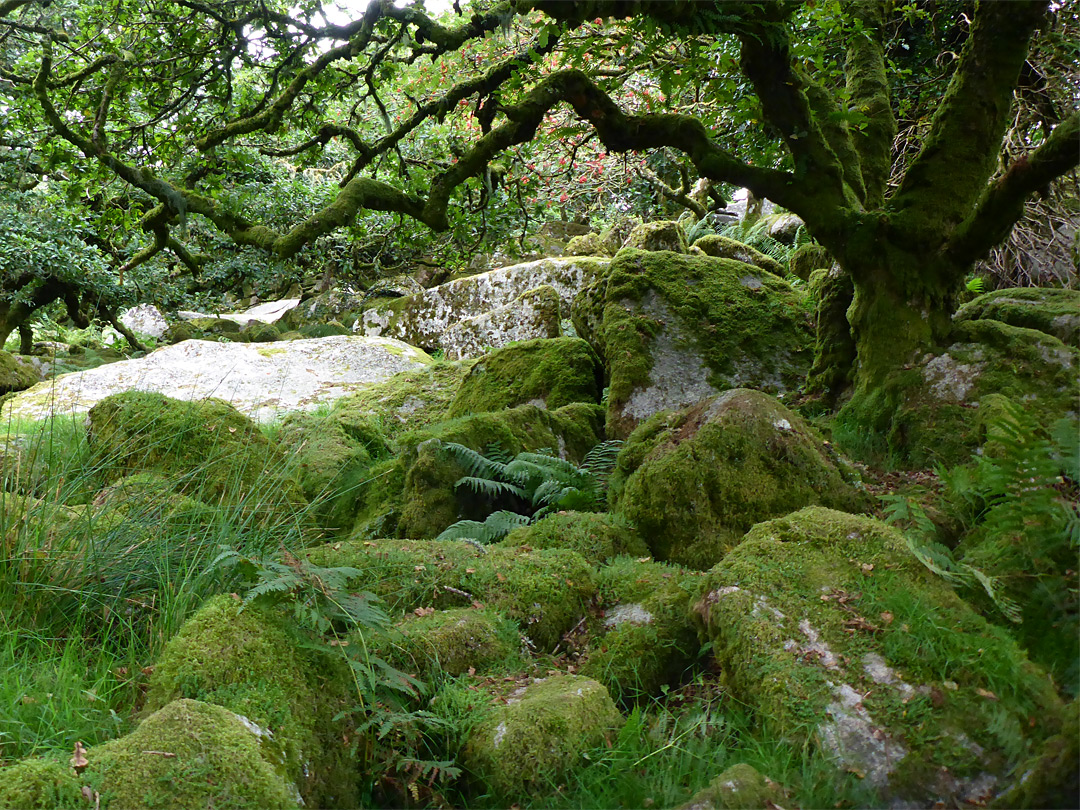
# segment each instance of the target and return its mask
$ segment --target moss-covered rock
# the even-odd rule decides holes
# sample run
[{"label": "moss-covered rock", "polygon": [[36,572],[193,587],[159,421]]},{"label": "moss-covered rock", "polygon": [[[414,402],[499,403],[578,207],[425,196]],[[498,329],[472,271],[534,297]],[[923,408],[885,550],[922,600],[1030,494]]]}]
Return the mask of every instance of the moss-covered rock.
[{"label": "moss-covered rock", "polygon": [[1067,346],[1076,347],[1080,338],[1080,290],[1045,288],[1021,288],[997,290],[979,296],[959,309],[954,316],[954,321],[959,322],[981,319],[991,319],[1014,326],[1041,331],[1060,340]]},{"label": "moss-covered rock", "polygon": [[896,370],[877,389],[845,406],[837,416],[835,435],[841,440],[847,433],[857,438],[870,430],[884,437],[886,449],[895,463],[913,467],[924,467],[936,463],[951,465],[967,461],[985,438],[978,429],[977,409],[990,394],[999,394],[1012,400],[1041,423],[1049,425],[1061,417],[1076,413],[1080,395],[1080,351],[1043,332],[986,318],[955,323],[952,333],[953,344],[924,355],[915,366]]},{"label": "moss-covered rock", "polygon": [[456,608],[431,612],[420,610],[419,614],[408,615],[394,628],[397,632],[376,646],[376,652],[399,669],[429,677],[438,671],[454,677],[470,671],[482,672],[493,666],[513,660],[518,653],[520,642],[517,628],[494,611],[468,608]]},{"label": "moss-covered rock", "polygon": [[190,339],[221,338],[232,339],[238,337],[242,327],[231,319],[211,317],[200,317],[175,323],[169,327],[164,336],[165,341],[172,344]]},{"label": "moss-covered rock", "polygon": [[690,582],[671,582],[654,591],[639,602],[628,602],[606,606],[602,633],[590,641],[579,673],[600,681],[621,706],[660,697],[662,686],[675,683],[696,659],[700,648],[697,632],[689,610],[691,595]]},{"label": "moss-covered rock", "polygon": [[766,777],[745,762],[729,767],[710,782],[708,786],[695,794],[689,802],[681,806],[678,810],[761,810],[765,808],[785,806],[788,802],[784,789],[777,783]]},{"label": "moss-covered rock", "polygon": [[321,323],[305,324],[299,327],[297,331],[305,338],[323,338],[333,336],[352,335],[352,330],[341,323],[336,321],[330,321],[325,323]]},{"label": "moss-covered rock", "polygon": [[814,506],[759,525],[705,577],[694,610],[734,693],[756,709],[769,733],[816,746],[894,801],[985,801],[999,781],[1038,744],[1061,729],[1062,707],[1046,674],[1031,664],[1006,632],[987,623],[910,553],[900,532],[879,521]]},{"label": "moss-covered rock", "polygon": [[223,400],[210,399],[193,402],[177,400],[152,392],[130,391],[106,397],[89,411],[88,440],[94,456],[94,466],[108,483],[134,472],[155,472],[167,477],[181,494],[189,494],[212,505],[234,506],[264,522],[287,519],[307,504],[285,457],[269,443],[252,421]]},{"label": "moss-covered rock", "polygon": [[581,756],[590,749],[612,741],[622,723],[622,718],[604,687],[595,681],[577,676],[556,676],[523,688],[490,717],[473,729],[463,752],[463,762],[470,772],[502,800],[506,801],[549,789],[571,768],[584,763]]},{"label": "moss-covered rock", "polygon": [[[638,423],[660,411],[689,405],[732,387],[751,387],[779,394],[802,384],[812,359],[813,333],[806,296],[779,278],[736,260],[624,249],[616,256],[604,281],[584,291],[575,302],[574,322],[581,335],[599,349],[606,362],[610,380],[607,428],[609,436],[625,439]],[[598,324],[599,332],[590,333],[589,326]]]},{"label": "moss-covered rock", "polygon": [[280,340],[281,334],[280,330],[275,323],[267,323],[259,321],[252,321],[241,329],[238,337],[242,340],[255,343],[270,342]]},{"label": "moss-covered rock", "polygon": [[178,810],[195,807],[264,808],[297,808],[301,797],[282,771],[273,736],[250,720],[218,706],[194,700],[177,700],[154,712],[127,736],[90,749],[87,756],[90,763],[80,780],[101,794],[101,806],[113,810],[138,810],[149,807]]},{"label": "moss-covered rock", "polygon": [[490,348],[499,348],[514,342],[545,338],[558,338],[562,333],[561,303],[559,293],[549,284],[527,291],[508,304],[478,315],[462,319],[445,330],[440,337],[440,345],[447,359],[455,360],[481,356]]},{"label": "moss-covered rock", "polygon": [[86,801],[81,792],[81,784],[71,767],[58,759],[46,758],[33,758],[0,768],[0,810],[54,810],[84,806]]},{"label": "moss-covered rock", "polygon": [[695,241],[693,246],[699,248],[708,256],[731,259],[757,267],[779,277],[783,277],[785,273],[785,268],[780,262],[748,245],[730,238],[714,234],[708,234]]},{"label": "moss-covered rock", "polygon": [[382,302],[364,311],[362,324],[365,334],[396,337],[412,345],[433,349],[442,348],[442,336],[456,323],[509,305],[522,294],[546,285],[558,294],[561,311],[568,311],[573,297],[581,287],[599,277],[608,264],[608,260],[590,257],[573,257],[541,260],[497,269],[449,282],[413,295]]},{"label": "moss-covered rock", "polygon": [[27,389],[39,382],[41,377],[33,365],[10,353],[0,349],[0,395]]},{"label": "moss-covered rock", "polygon": [[685,234],[677,222],[671,221],[654,221],[639,225],[632,230],[624,242],[623,247],[647,251],[666,251],[684,254],[688,252],[688,247]]},{"label": "moss-covered rock", "polygon": [[442,450],[442,443],[453,442],[480,451],[494,442],[511,455],[521,452],[546,449],[572,461],[580,461],[586,452],[600,440],[602,412],[599,406],[585,403],[573,403],[551,411],[532,405],[523,405],[494,413],[481,413],[448,421],[427,430],[417,431],[400,438],[401,460],[405,473],[401,515],[398,531],[400,536],[421,538],[434,537],[461,517],[481,519],[486,515],[486,504],[473,503],[466,492],[456,492],[454,484],[467,473],[458,462]]},{"label": "moss-covered rock", "polygon": [[514,530],[498,545],[509,547],[550,548],[563,548],[575,551],[594,564],[599,564],[619,555],[638,557],[649,554],[648,548],[632,526],[613,515],[608,514],[581,512],[558,512],[531,524]]},{"label": "moss-covered rock", "polygon": [[600,234],[591,233],[572,237],[565,248],[564,256],[600,256],[609,257],[615,252],[610,244],[604,241]]},{"label": "moss-covered rock", "polygon": [[278,753],[278,768],[296,785],[308,806],[352,807],[357,805],[358,769],[342,739],[343,727],[332,718],[351,704],[345,667],[304,646],[280,615],[254,606],[242,611],[239,601],[229,596],[218,596],[202,607],[167,644],[150,678],[145,711],[154,711],[182,697],[213,703],[250,719],[271,733]]},{"label": "moss-covered rock", "polygon": [[554,410],[573,402],[599,403],[602,386],[603,370],[599,359],[585,341],[577,338],[558,338],[551,340],[531,340],[494,351],[476,362],[462,382],[449,409],[449,415],[453,417],[498,410],[528,403]]},{"label": "moss-covered rock", "polygon": [[614,511],[636,525],[656,558],[707,569],[741,541],[743,534],[756,523],[815,503],[855,512],[870,507],[867,498],[853,485],[849,468],[836,466],[839,460],[803,420],[766,394],[746,389],[735,389],[681,411],[657,415],[637,428],[620,453],[609,491]]},{"label": "moss-covered rock", "polygon": [[807,243],[794,250],[789,258],[788,265],[789,272],[804,281],[809,281],[812,274],[817,270],[828,269],[832,267],[833,261],[827,250],[821,246],[811,243]]},{"label": "moss-covered rock", "polygon": [[553,649],[563,634],[577,623],[595,592],[592,567],[577,553],[560,549],[527,551],[518,548],[486,547],[463,541],[378,540],[341,542],[307,550],[306,555],[315,565],[331,567],[347,566],[359,569],[349,586],[368,590],[383,598],[390,610],[403,612],[428,607],[448,609],[478,601],[515,621],[523,632],[541,649]]}]

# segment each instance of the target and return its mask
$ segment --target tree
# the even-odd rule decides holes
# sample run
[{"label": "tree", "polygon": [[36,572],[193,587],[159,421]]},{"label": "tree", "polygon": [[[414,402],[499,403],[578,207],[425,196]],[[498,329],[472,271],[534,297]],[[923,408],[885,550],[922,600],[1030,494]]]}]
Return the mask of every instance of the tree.
[{"label": "tree", "polygon": [[[378,0],[343,26],[325,22],[318,2],[154,0],[135,7],[113,0],[70,5],[70,1],[6,0],[0,3],[0,28],[16,43],[17,58],[3,71],[25,128],[46,127],[73,157],[123,181],[151,203],[141,226],[155,237],[139,256],[180,250],[189,218],[207,222],[234,242],[287,258],[366,212],[394,212],[438,230],[448,229],[465,191],[491,194],[497,158],[532,141],[546,120],[570,110],[609,155],[669,148],[683,154],[701,179],[744,186],[798,214],[850,277],[853,300],[847,311],[855,354],[853,379],[826,367],[816,370],[831,394],[850,381],[849,417],[877,426],[889,410],[881,401],[890,373],[947,337],[956,297],[972,264],[1008,234],[1029,197],[1078,164],[1080,127],[1075,109],[1027,138],[1027,152],[1000,166],[1015,91],[1035,31],[1049,20],[1047,0],[979,3],[943,96],[915,149],[904,153],[896,176],[893,149],[897,128],[884,36],[893,19],[885,0],[694,3],[651,0],[508,0],[440,23],[418,5],[403,8]],[[247,149],[344,167],[334,198],[283,227],[272,227],[231,202],[222,184]],[[418,134],[455,121],[449,160],[417,153]],[[420,96],[406,91],[400,78],[421,63],[436,77]],[[777,149],[756,149],[758,160],[728,142],[734,130],[742,141],[770,136]],[[626,66],[646,66],[657,87],[636,85]],[[683,104],[691,79],[701,84],[693,104]],[[892,13],[911,16],[917,9],[910,4]],[[755,107],[766,126],[751,125]]]}]

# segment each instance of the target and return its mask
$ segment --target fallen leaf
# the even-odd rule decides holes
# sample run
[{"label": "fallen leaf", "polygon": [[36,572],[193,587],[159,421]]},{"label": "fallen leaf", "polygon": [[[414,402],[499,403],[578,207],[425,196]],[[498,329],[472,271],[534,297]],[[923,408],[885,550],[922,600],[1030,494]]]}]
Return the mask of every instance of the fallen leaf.
[{"label": "fallen leaf", "polygon": [[468,574],[472,574],[476,572],[476,568],[466,568],[466,573]]},{"label": "fallen leaf", "polygon": [[420,607],[413,611],[416,616],[421,617],[433,614],[435,611],[435,607]]},{"label": "fallen leaf", "polygon": [[506,578],[502,573],[497,573],[497,580],[501,582],[505,582]]},{"label": "fallen leaf", "polygon": [[865,563],[861,565],[861,569],[864,574],[869,575],[874,571],[874,565],[869,563]]},{"label": "fallen leaf", "polygon": [[891,624],[894,618],[893,613],[885,611],[880,614],[881,621],[886,625]]},{"label": "fallen leaf", "polygon": [[414,566],[414,571],[422,571],[427,570],[425,566],[421,564]]},{"label": "fallen leaf", "polygon": [[982,697],[992,700],[997,701],[999,697],[991,691],[981,688],[976,688],[976,694]]}]

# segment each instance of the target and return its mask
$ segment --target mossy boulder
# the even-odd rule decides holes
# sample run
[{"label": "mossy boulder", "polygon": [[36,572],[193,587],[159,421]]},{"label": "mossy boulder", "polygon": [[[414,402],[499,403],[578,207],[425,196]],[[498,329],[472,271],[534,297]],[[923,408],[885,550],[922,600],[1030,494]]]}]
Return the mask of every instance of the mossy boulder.
[{"label": "mossy boulder", "polygon": [[676,683],[697,658],[701,644],[689,610],[692,583],[670,582],[654,591],[639,602],[629,602],[606,606],[602,632],[590,641],[579,673],[603,683],[615,701],[624,706],[660,697],[662,686]]},{"label": "mossy boulder", "polygon": [[334,336],[352,335],[352,330],[341,323],[336,321],[331,321],[324,323],[305,324],[301,326],[297,330],[303,338],[322,338]]},{"label": "mossy boulder", "polygon": [[462,753],[462,760],[468,770],[496,796],[506,802],[548,789],[573,767],[584,764],[583,754],[614,739],[623,719],[604,687],[596,681],[577,676],[566,675],[552,677],[525,687],[511,697],[507,705],[501,707],[473,729]]},{"label": "mossy boulder", "polygon": [[278,753],[278,768],[298,789],[308,806],[357,807],[358,767],[341,737],[346,728],[332,718],[351,705],[350,680],[342,664],[310,649],[278,613],[252,606],[243,611],[237,598],[219,595],[205,604],[168,643],[150,677],[145,710],[149,713],[183,697],[215,704],[245,717],[270,732]]},{"label": "mossy boulder", "polygon": [[306,557],[320,567],[353,567],[359,571],[350,581],[350,587],[368,590],[381,597],[391,611],[412,611],[419,608],[451,609],[479,602],[513,620],[538,648],[549,650],[578,622],[595,593],[593,569],[579,554],[563,549],[524,550],[519,548],[487,547],[464,541],[389,540],[349,541],[308,549]]},{"label": "mossy boulder", "polygon": [[467,473],[460,464],[442,449],[442,443],[453,442],[480,451],[495,442],[508,454],[546,449],[574,462],[580,461],[588,450],[600,441],[602,412],[599,406],[585,403],[573,403],[553,411],[527,404],[494,413],[482,413],[451,420],[430,428],[400,437],[401,456],[399,462],[405,472],[398,534],[405,537],[431,538],[462,517],[482,520],[486,515],[487,503],[475,503],[468,492],[458,492],[453,485]]},{"label": "mossy boulder", "polygon": [[785,275],[785,268],[780,262],[748,245],[730,238],[714,234],[708,234],[696,240],[693,246],[699,248],[708,256],[731,259],[757,267],[781,278]]},{"label": "mossy boulder", "polygon": [[551,548],[563,548],[575,551],[591,563],[600,564],[616,556],[627,555],[638,557],[649,554],[648,548],[632,526],[610,514],[569,511],[552,514],[532,524],[513,530],[499,545],[508,547]]},{"label": "mossy boulder", "polygon": [[546,286],[558,293],[560,311],[568,311],[573,297],[582,286],[598,278],[607,267],[609,260],[591,257],[572,257],[543,259],[493,270],[442,284],[417,294],[378,303],[363,312],[362,325],[365,334],[396,337],[412,345],[432,349],[444,348],[442,341],[444,334],[457,323],[507,306],[524,293]]},{"label": "mossy boulder", "polygon": [[788,269],[791,274],[805,281],[809,281],[812,274],[817,270],[828,269],[832,267],[833,261],[827,250],[821,246],[811,243],[807,243],[796,248],[792,253],[788,262]]},{"label": "mossy boulder", "polygon": [[232,339],[238,338],[242,326],[233,320],[225,318],[207,317],[200,317],[178,322],[170,326],[163,337],[167,343],[176,343],[191,339],[219,338]]},{"label": "mossy boulder", "polygon": [[252,421],[223,400],[181,401],[154,392],[130,391],[108,396],[89,411],[87,435],[96,468],[108,483],[135,472],[156,472],[170,479],[178,493],[188,494],[209,504],[235,507],[265,523],[286,519],[305,507],[306,500],[295,481],[287,459],[269,442]]},{"label": "mossy boulder", "polygon": [[449,409],[450,417],[500,410],[528,403],[549,409],[556,409],[573,402],[599,403],[603,381],[603,369],[599,359],[585,341],[577,338],[558,338],[550,340],[532,340],[499,349],[476,361],[462,382]]},{"label": "mossy boulder", "polygon": [[733,692],[758,712],[767,732],[800,744],[811,744],[836,760],[838,768],[858,773],[866,784],[894,802],[986,801],[1000,781],[1042,741],[1061,730],[1062,706],[1047,675],[1032,664],[1004,630],[990,625],[912,555],[901,532],[879,521],[817,506],[760,524],[704,578],[694,611]]},{"label": "mossy boulder", "polygon": [[685,234],[678,222],[671,221],[655,221],[639,225],[633,229],[623,243],[623,247],[647,251],[666,251],[684,254],[689,250]]},{"label": "mossy boulder", "polygon": [[483,672],[494,666],[514,660],[521,644],[516,626],[491,609],[455,608],[430,612],[420,609],[396,625],[394,634],[376,646],[376,652],[399,669],[429,677],[440,671],[453,677],[470,671]]},{"label": "mossy boulder", "polygon": [[281,330],[273,323],[267,323],[259,321],[252,321],[241,329],[238,338],[243,341],[255,343],[269,342],[278,341],[281,337]]},{"label": "mossy boulder", "polygon": [[704,572],[686,568],[676,564],[656,561],[646,557],[633,557],[626,556],[614,558],[596,570],[596,581],[599,604],[606,610],[622,604],[639,603],[647,599],[653,594],[674,584],[686,587],[704,575]]},{"label": "mossy boulder", "polygon": [[660,414],[640,425],[620,452],[609,490],[613,511],[635,524],[656,558],[707,569],[741,541],[743,534],[754,524],[815,503],[850,511],[862,511],[870,506],[867,497],[853,484],[853,472],[801,418],[765,393],[748,389],[735,389],[680,411]]},{"label": "mossy boulder", "polygon": [[12,354],[0,349],[0,395],[24,390],[40,382],[41,376],[31,364]]},{"label": "mossy boulder", "polygon": [[565,248],[564,256],[611,256],[615,252],[610,244],[604,241],[600,234],[591,233],[572,237]]},{"label": "mossy boulder", "polygon": [[1076,413],[1080,395],[1080,351],[1045,332],[988,319],[963,320],[953,326],[951,344],[924,355],[913,367],[896,370],[872,392],[845,406],[836,417],[837,434],[863,435],[868,428],[884,438],[885,448],[896,464],[918,468],[938,463],[952,465],[969,460],[984,438],[977,418],[982,402],[995,393],[1006,397],[1046,426],[1062,417]]},{"label": "mossy boulder", "polygon": [[689,405],[733,387],[750,387],[778,394],[801,386],[813,358],[812,316],[805,295],[772,274],[735,260],[623,249],[612,262],[609,273],[598,285],[585,289],[575,302],[574,323],[578,330],[603,356],[611,379],[606,430],[611,437],[626,438],[637,424],[660,411]]},{"label": "mossy boulder", "polygon": [[86,801],[81,792],[81,781],[70,766],[59,759],[49,758],[33,758],[0,768],[0,810],[56,810],[60,808],[76,808],[84,805]]},{"label": "mossy boulder", "polygon": [[998,290],[983,294],[961,307],[954,316],[954,321],[959,322],[982,319],[996,320],[1013,326],[1041,331],[1058,339],[1068,346],[1075,348],[1080,340],[1080,290],[1049,288],[1020,288]]},{"label": "mossy boulder", "polygon": [[728,768],[710,782],[708,786],[695,794],[689,802],[679,807],[678,810],[761,810],[765,808],[786,806],[789,801],[782,786],[763,775],[753,767],[745,763],[739,763]]},{"label": "mossy boulder", "polygon": [[488,349],[502,347],[515,342],[544,338],[558,338],[562,333],[561,300],[557,291],[549,284],[527,291],[508,304],[478,315],[462,319],[445,330],[439,339],[446,358],[453,360],[482,356]]}]

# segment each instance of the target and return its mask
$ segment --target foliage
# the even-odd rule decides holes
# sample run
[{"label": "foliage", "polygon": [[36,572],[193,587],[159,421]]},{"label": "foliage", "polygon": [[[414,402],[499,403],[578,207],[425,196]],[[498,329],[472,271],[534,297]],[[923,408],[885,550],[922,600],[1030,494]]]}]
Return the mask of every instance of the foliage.
[{"label": "foliage", "polygon": [[438,540],[469,539],[486,544],[502,539],[514,529],[536,521],[549,514],[563,510],[586,511],[603,511],[606,505],[606,485],[622,442],[616,440],[601,443],[588,452],[579,467],[550,453],[520,453],[511,459],[496,445],[490,445],[483,454],[451,441],[443,445],[443,451],[460,464],[469,473],[455,482],[455,488],[464,488],[494,504],[507,503],[515,509],[495,509],[483,522],[468,520],[457,521],[439,535]]}]

